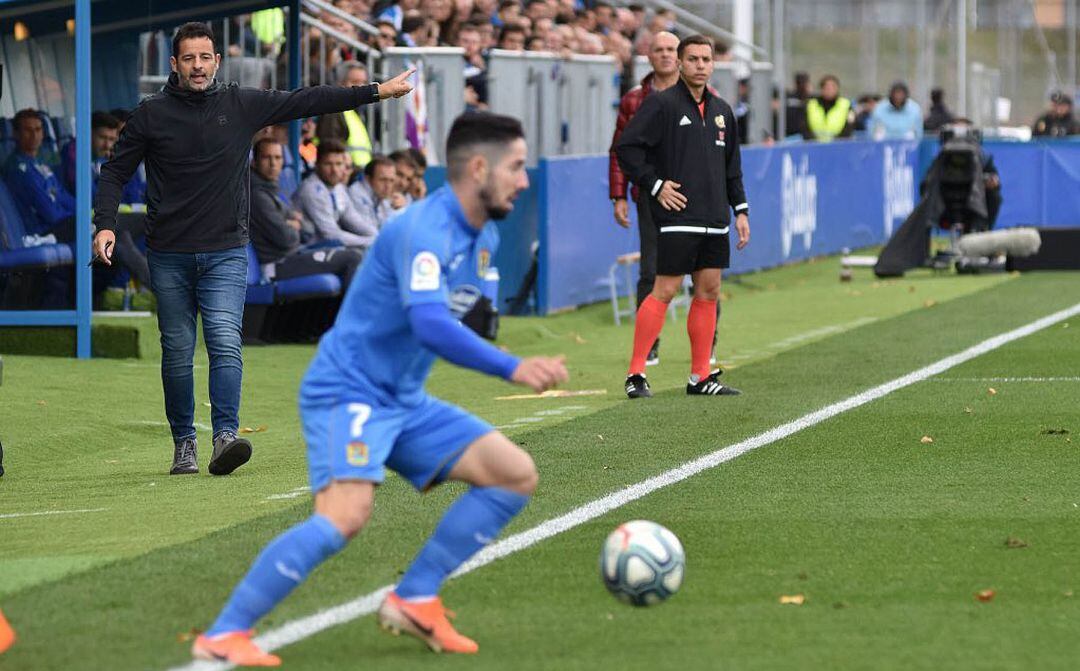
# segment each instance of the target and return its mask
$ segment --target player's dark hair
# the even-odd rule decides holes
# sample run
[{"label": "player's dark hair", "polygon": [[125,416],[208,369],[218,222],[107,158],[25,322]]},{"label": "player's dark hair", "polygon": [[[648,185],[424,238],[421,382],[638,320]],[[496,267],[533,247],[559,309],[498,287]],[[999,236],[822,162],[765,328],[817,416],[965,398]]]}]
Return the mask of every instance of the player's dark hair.
[{"label": "player's dark hair", "polygon": [[276,144],[281,146],[281,143],[277,140],[269,137],[265,137],[255,142],[253,149],[253,158],[257,160],[261,155],[263,147],[269,144]]},{"label": "player's dark hair", "polygon": [[363,172],[364,172],[365,180],[369,182],[374,176],[376,169],[381,166],[388,166],[395,167],[394,161],[382,154],[377,154],[372,156],[368,163],[365,166]]},{"label": "player's dark hair", "polygon": [[712,39],[702,34],[696,34],[685,37],[681,40],[677,48],[677,58],[681,59],[686,48],[692,45],[701,45],[709,47],[711,54],[715,49],[715,45]]},{"label": "player's dark hair", "polygon": [[92,131],[102,127],[110,129],[119,129],[121,125],[121,121],[106,111],[94,111],[91,116],[91,127]]},{"label": "player's dark hair", "polygon": [[508,144],[519,138],[524,138],[524,130],[519,120],[513,117],[483,112],[468,112],[458,117],[454,122],[447,138],[447,154],[448,177],[452,181],[460,178],[467,162],[471,157],[482,151],[497,147],[504,150]]},{"label": "player's dark hair", "polygon": [[13,128],[16,130],[21,130],[21,125],[24,120],[35,119],[33,118],[41,119],[41,116],[38,110],[31,108],[25,108],[17,112],[13,118]]},{"label": "player's dark hair", "polygon": [[321,140],[317,150],[317,162],[321,162],[325,158],[333,154],[347,154],[346,146],[340,141],[333,139]]},{"label": "player's dark hair", "polygon": [[182,40],[204,38],[208,38],[214,46],[214,50],[216,54],[216,45],[213,31],[209,24],[198,22],[188,22],[179,27],[173,37],[172,44],[172,53],[173,57],[179,57],[179,46]]}]

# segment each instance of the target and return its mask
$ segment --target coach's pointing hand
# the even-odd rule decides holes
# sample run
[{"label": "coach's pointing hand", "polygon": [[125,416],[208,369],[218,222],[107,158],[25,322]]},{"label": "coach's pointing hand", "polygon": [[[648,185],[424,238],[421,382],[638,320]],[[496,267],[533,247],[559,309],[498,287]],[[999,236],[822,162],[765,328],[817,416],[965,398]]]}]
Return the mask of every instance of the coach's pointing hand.
[{"label": "coach's pointing hand", "polygon": [[681,188],[681,184],[666,179],[657,195],[657,199],[666,210],[679,212],[686,208],[687,202],[686,196],[680,193],[677,189]]},{"label": "coach's pointing hand", "polygon": [[416,67],[412,67],[388,81],[377,84],[380,101],[391,97],[399,98],[411,92],[414,89],[408,80],[416,71]]},{"label": "coach's pointing hand", "polygon": [[741,250],[746,247],[750,239],[750,228],[747,214],[738,214],[736,218],[735,226],[738,239],[736,246],[736,250]]},{"label": "coach's pointing hand", "polygon": [[530,357],[522,360],[511,377],[512,382],[531,388],[534,392],[541,393],[559,384],[568,380],[568,374],[565,364],[565,357],[560,355],[556,357]]}]

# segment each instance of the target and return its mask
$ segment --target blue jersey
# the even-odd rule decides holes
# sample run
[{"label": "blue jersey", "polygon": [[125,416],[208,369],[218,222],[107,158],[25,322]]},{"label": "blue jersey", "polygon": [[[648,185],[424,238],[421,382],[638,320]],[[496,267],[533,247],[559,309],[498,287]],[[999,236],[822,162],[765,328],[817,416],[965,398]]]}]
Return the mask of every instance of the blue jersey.
[{"label": "blue jersey", "polygon": [[436,302],[445,303],[460,321],[481,296],[482,280],[498,245],[498,231],[490,221],[479,231],[469,224],[452,189],[446,185],[410,207],[383,227],[348,289],[333,327],[326,333],[302,383],[300,393],[302,402],[330,402],[358,395],[383,403],[410,406],[418,405],[425,397],[423,387],[436,355],[422,345],[410,326],[408,311],[411,306]]}]

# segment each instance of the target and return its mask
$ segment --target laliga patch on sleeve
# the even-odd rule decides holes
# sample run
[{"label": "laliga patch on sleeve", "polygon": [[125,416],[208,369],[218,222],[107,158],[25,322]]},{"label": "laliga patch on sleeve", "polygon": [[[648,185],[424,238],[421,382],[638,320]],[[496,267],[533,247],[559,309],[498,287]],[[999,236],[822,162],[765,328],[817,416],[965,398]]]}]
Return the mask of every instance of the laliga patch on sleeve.
[{"label": "laliga patch on sleeve", "polygon": [[440,285],[440,264],[434,253],[425,251],[416,255],[412,261],[410,287],[410,291],[428,291],[437,290]]}]

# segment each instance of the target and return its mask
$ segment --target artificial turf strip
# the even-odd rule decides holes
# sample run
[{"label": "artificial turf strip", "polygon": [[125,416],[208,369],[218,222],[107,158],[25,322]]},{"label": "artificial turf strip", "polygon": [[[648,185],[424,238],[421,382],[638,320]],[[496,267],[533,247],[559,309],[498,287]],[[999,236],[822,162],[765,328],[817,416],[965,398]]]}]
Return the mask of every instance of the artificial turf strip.
[{"label": "artificial turf strip", "polygon": [[[836,505],[846,490],[826,478],[801,477],[819,455],[807,452],[804,459],[783,458],[782,444],[801,444],[806,432],[638,503],[620,512],[455,582],[446,594],[462,611],[462,628],[479,636],[486,650],[473,664],[504,669],[511,654],[516,665],[550,669],[569,665],[645,667],[644,642],[670,640],[675,647],[648,646],[654,655],[696,668],[718,668],[735,632],[746,661],[765,649],[764,666],[799,668],[799,651],[776,652],[774,644],[804,630],[802,641],[834,634],[770,609],[781,585],[752,582],[780,576],[776,556],[802,563],[820,548],[833,549],[803,569],[812,581],[835,558],[838,585],[856,593],[877,584],[875,572],[902,548],[931,550],[943,557],[959,538],[948,514],[912,534],[888,515],[896,508],[919,523],[917,504],[946,506],[938,480],[909,477],[894,491],[878,480],[857,478],[858,466],[870,463],[901,475],[911,472],[911,454],[879,447],[879,435],[942,409],[934,394],[955,395],[954,385],[928,382],[857,411],[864,419],[853,438],[845,438],[845,416],[812,430],[826,434],[821,449],[868,457],[840,463],[832,473],[859,483],[843,506]],[[1074,279],[1067,275],[1028,276],[987,292],[861,328],[738,370],[740,384],[754,393],[719,404],[666,392],[647,405],[624,403],[544,430],[518,433],[520,441],[533,451],[543,474],[539,496],[511,530],[520,530],[592,498],[876,384],[1080,300]],[[4,609],[22,628],[23,640],[2,663],[18,668],[154,668],[185,659],[185,647],[176,637],[193,626],[205,625],[260,546],[306,512],[305,504],[203,538],[4,597]],[[423,499],[407,493],[397,479],[381,491],[374,521],[361,540],[321,570],[280,609],[266,627],[368,591],[395,579],[451,495],[448,490]],[[633,516],[657,518],[683,535],[688,547],[714,537],[717,549],[692,550],[686,591],[650,616],[619,608],[595,583],[595,553],[608,526]],[[326,656],[335,655],[334,667],[372,660],[408,666],[434,663],[409,642],[375,638],[370,618],[283,650],[292,668],[327,668]],[[936,608],[915,589],[908,600],[911,616],[888,621],[891,648],[861,629],[866,649],[845,663],[841,638],[819,640],[804,659],[820,664],[830,649],[838,658],[833,667],[865,668],[869,649],[888,664],[910,659],[926,644],[917,633],[947,631],[952,610]],[[1036,454],[1020,464],[1001,463],[1001,472],[969,457],[972,489],[1001,492],[992,475],[1060,467]],[[1058,370],[1077,367],[1076,338],[1042,344]],[[642,625],[591,629],[583,601],[596,612]],[[1056,412],[1051,404],[1035,402],[1016,411],[1032,419]],[[1043,496],[1071,497],[1076,484],[1050,481]],[[192,488],[227,506],[229,489]],[[695,617],[683,619],[676,614],[707,594]],[[749,591],[741,610],[724,611],[725,600],[737,602],[742,589]],[[911,394],[915,405],[893,415],[894,401]],[[827,592],[798,611],[808,613],[834,598]],[[975,550],[961,567],[992,561],[968,543]],[[855,549],[886,549],[864,564]],[[824,502],[832,502],[831,515],[807,516]],[[1015,516],[1038,527],[1038,517],[1019,508]],[[978,669],[977,656],[946,666]],[[990,439],[1009,435],[999,426],[986,428]],[[861,597],[834,597],[857,608]],[[715,592],[695,592],[693,585],[714,585]],[[612,631],[628,633],[624,640],[604,638]],[[737,502],[762,502],[757,509],[735,506]],[[907,577],[906,567],[892,568],[894,576]],[[966,364],[965,371],[998,355]],[[915,435],[912,449],[926,451]],[[1027,369],[995,373],[1032,374]],[[438,660],[447,666],[466,661]],[[589,561],[573,559],[571,549]],[[1004,390],[994,400],[1009,400]]]}]

